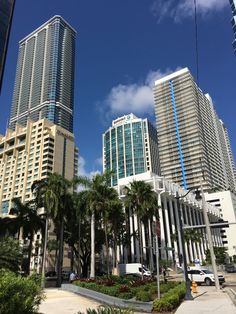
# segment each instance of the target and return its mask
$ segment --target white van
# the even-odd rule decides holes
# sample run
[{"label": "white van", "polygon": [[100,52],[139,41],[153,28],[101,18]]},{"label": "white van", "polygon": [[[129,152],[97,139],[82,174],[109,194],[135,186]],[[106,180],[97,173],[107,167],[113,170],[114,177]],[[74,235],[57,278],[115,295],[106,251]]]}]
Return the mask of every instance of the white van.
[{"label": "white van", "polygon": [[119,264],[118,267],[120,276],[121,275],[129,275],[127,274],[133,275],[137,275],[141,277],[142,275],[142,270],[143,272],[143,276],[146,277],[151,277],[151,272],[145,266],[140,264],[141,263],[130,263],[126,264]]}]

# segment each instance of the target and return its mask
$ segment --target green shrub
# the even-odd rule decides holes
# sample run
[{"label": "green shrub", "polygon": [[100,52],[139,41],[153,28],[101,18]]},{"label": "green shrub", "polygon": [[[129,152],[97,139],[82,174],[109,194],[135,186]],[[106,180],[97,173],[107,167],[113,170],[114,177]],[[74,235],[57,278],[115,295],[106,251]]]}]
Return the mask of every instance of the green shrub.
[{"label": "green shrub", "polygon": [[147,302],[152,300],[151,295],[148,291],[141,290],[139,291],[138,291],[136,295],[136,299],[140,301]]},{"label": "green shrub", "polygon": [[185,296],[186,292],[186,288],[184,284],[181,284],[178,288],[178,292],[180,299],[183,299]]},{"label": "green shrub", "polygon": [[0,314],[28,314],[37,313],[37,309],[41,302],[44,297],[43,292],[41,288],[33,278],[29,277],[22,277],[11,272],[1,270],[0,273]]},{"label": "green shrub", "polygon": [[155,299],[153,303],[153,310],[159,312],[164,312],[171,311],[177,307],[179,305],[185,294],[185,283],[180,283],[182,284],[179,284],[174,288],[170,290],[160,299]]},{"label": "green shrub", "polygon": [[102,293],[105,294],[112,296],[116,296],[118,295],[117,288],[118,287],[111,287],[103,286],[98,287],[101,289],[97,290],[97,291]]},{"label": "green shrub", "polygon": [[153,306],[153,307],[155,310],[156,311],[162,312],[171,311],[175,309],[179,304],[179,298],[178,294],[174,293],[175,294],[165,296],[160,300],[158,300],[159,302],[154,301]]},{"label": "green shrub", "polygon": [[157,294],[157,286],[154,286],[150,287],[149,291],[151,295]]},{"label": "green shrub", "polygon": [[179,283],[174,281],[170,281],[166,283],[161,282],[163,283],[160,284],[160,290],[161,294],[165,293],[172,289],[176,287]]},{"label": "green shrub", "polygon": [[124,292],[123,293],[119,293],[117,296],[118,298],[127,300],[132,298],[133,296],[133,294],[129,292],[125,292],[127,293]]},{"label": "green shrub", "polygon": [[169,311],[169,305],[166,299],[162,298],[164,299],[158,299],[154,300],[153,305],[153,311],[160,312],[165,312]]}]

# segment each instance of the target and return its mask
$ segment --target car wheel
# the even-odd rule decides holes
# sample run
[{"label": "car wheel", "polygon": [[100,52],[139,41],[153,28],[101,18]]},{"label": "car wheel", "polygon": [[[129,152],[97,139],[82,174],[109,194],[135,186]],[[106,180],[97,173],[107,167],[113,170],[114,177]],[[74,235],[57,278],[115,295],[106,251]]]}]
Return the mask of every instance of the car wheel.
[{"label": "car wheel", "polygon": [[205,284],[208,286],[211,286],[212,282],[210,278],[206,278],[205,280]]}]

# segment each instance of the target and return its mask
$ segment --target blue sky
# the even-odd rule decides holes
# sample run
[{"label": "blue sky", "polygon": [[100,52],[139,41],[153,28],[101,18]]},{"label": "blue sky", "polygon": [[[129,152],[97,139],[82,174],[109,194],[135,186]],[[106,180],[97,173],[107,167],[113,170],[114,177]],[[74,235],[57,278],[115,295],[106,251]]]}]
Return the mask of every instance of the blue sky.
[{"label": "blue sky", "polygon": [[[132,112],[141,117],[148,117],[151,121],[155,121],[151,88],[153,80],[180,67],[188,67],[196,77],[194,23],[192,6],[193,0],[44,0],[37,1],[27,0],[16,0],[16,4],[9,46],[3,86],[0,98],[0,133],[4,133],[9,115],[14,83],[19,41],[54,15],[58,14],[63,16],[77,31],[74,131],[80,154],[80,169],[82,174],[87,174],[101,169],[102,143],[102,134],[111,124],[112,119],[127,113]],[[230,22],[231,12],[228,0],[198,0],[199,44],[199,79],[202,90],[209,93],[213,99],[217,113],[225,123],[229,132],[234,153],[236,153],[235,95],[236,91],[236,58],[233,53],[232,45],[233,35]]]}]

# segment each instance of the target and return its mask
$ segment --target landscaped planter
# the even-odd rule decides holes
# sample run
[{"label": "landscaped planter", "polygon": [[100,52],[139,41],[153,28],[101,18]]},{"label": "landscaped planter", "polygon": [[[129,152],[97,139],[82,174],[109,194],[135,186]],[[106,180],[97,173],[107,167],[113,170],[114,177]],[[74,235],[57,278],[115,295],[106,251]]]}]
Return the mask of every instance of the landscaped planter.
[{"label": "landscaped planter", "polygon": [[[88,279],[77,281],[73,284],[63,284],[61,288],[98,301],[99,303],[115,307],[132,309],[134,311],[153,312],[151,311],[164,312],[168,312],[177,308],[183,299],[185,292],[185,284],[170,282],[166,284],[162,283],[161,286],[161,300],[147,301],[150,300],[150,295],[155,296],[153,292],[156,288],[155,283],[149,282],[134,282],[132,281],[128,284],[123,283],[121,279],[115,279],[116,281],[109,279],[103,279],[94,280]],[[142,299],[142,301],[135,300],[135,296]],[[129,299],[124,299],[124,297],[129,297]],[[145,300],[146,298],[147,302],[141,302]],[[82,284],[85,287],[81,287]]]},{"label": "landscaped planter", "polygon": [[150,313],[152,310],[152,303],[154,302],[144,302],[132,300],[126,300],[111,296],[95,291],[80,287],[73,284],[62,284],[62,289],[65,290],[90,298],[99,302],[100,303],[112,306],[120,307],[125,308],[130,308],[135,311],[141,311]]}]

